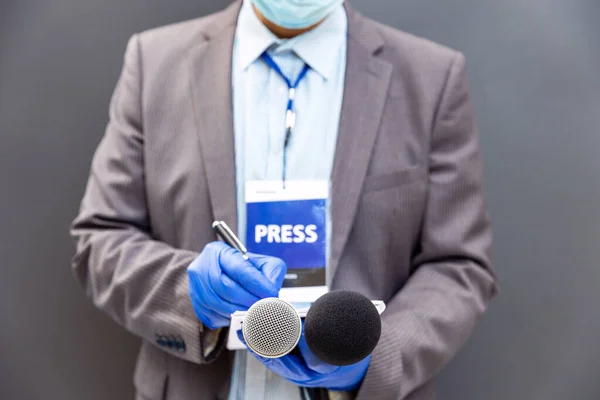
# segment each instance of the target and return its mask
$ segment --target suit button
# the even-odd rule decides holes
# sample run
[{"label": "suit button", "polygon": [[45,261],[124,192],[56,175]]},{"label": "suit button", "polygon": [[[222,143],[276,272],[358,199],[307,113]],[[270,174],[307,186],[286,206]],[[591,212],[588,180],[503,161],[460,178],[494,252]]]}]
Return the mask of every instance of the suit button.
[{"label": "suit button", "polygon": [[156,342],[159,346],[163,347],[167,344],[164,337],[162,336],[158,336]]},{"label": "suit button", "polygon": [[182,339],[178,339],[175,341],[175,345],[178,351],[185,351],[185,345]]},{"label": "suit button", "polygon": [[168,338],[167,345],[171,349],[175,347],[175,342],[172,338]]}]

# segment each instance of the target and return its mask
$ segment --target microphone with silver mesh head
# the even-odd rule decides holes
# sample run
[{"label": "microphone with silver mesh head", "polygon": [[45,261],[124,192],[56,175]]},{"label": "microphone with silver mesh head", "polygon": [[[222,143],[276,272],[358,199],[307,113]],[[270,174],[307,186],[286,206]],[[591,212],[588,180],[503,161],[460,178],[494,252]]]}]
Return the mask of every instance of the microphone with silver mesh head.
[{"label": "microphone with silver mesh head", "polygon": [[285,356],[295,348],[302,334],[302,324],[300,316],[294,307],[287,302],[277,298],[268,298],[259,301],[252,306],[245,315],[242,326],[242,334],[249,348],[256,354],[265,358],[277,358]]}]

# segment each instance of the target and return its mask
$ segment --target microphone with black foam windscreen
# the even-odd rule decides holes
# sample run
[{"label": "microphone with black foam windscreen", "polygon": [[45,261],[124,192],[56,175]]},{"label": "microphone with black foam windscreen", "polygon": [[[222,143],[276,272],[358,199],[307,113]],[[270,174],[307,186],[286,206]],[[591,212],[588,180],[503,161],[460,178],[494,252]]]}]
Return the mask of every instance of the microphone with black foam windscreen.
[{"label": "microphone with black foam windscreen", "polygon": [[[334,291],[321,296],[309,309],[305,319],[304,331],[307,344],[313,354],[326,363],[337,366],[352,365],[362,360],[372,353],[378,342],[381,334],[381,322],[378,310],[370,300],[359,293],[347,291]],[[302,334],[302,323],[297,311],[292,305],[280,299],[271,298],[259,301],[248,310],[242,325],[242,334],[249,348],[258,355],[267,358],[278,358],[290,353],[296,346]]]},{"label": "microphone with black foam windscreen", "polygon": [[331,365],[340,366],[352,365],[359,362],[372,353],[379,341],[381,334],[381,320],[378,310],[371,301],[360,293],[348,291],[334,291],[321,296],[309,309],[305,319],[304,332],[307,344],[310,349],[317,358]]}]

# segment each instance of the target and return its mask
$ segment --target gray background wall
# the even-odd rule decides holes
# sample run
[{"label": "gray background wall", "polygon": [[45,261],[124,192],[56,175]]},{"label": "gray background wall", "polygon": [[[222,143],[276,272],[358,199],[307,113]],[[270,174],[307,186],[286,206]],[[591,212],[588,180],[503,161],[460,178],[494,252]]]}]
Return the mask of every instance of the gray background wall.
[{"label": "gray background wall", "polygon": [[[460,49],[468,56],[472,89],[481,125],[490,206],[495,223],[497,268],[503,289],[467,346],[442,374],[439,399],[482,400],[588,400],[600,398],[600,345],[600,290],[600,155],[600,3],[596,0],[395,0],[353,0],[353,4],[364,13],[392,25]],[[126,40],[135,31],[208,13],[225,6],[227,0],[103,0],[1,0],[0,5],[0,249],[2,276],[0,280],[0,398],[21,400],[132,399],[131,374],[138,343],[90,305],[70,275],[69,264],[73,249],[66,230],[76,212],[93,152],[107,122],[107,105],[119,72]]]}]

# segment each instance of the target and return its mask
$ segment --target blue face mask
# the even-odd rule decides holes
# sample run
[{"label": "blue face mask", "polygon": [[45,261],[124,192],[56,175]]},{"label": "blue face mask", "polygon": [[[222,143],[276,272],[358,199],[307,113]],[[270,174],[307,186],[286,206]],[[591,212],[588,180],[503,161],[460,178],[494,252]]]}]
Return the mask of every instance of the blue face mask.
[{"label": "blue face mask", "polygon": [[344,0],[252,0],[252,2],[264,17],[273,23],[284,28],[293,29],[301,29],[309,27],[319,22],[324,19],[337,7],[342,4]]}]

